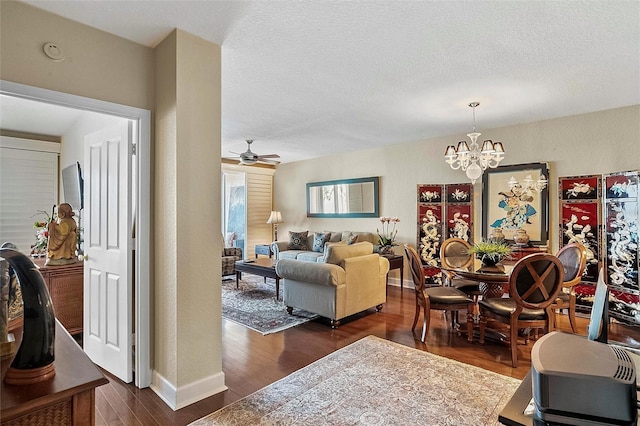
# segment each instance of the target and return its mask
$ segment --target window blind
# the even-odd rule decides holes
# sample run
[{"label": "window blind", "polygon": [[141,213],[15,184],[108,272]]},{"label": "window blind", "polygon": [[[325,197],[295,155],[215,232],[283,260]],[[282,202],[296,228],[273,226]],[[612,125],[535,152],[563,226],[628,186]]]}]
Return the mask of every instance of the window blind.
[{"label": "window blind", "polygon": [[13,242],[22,253],[30,254],[31,245],[35,243],[35,230],[32,224],[37,220],[45,220],[45,215],[36,213],[40,211],[45,211],[50,215],[54,204],[58,203],[58,153],[60,144],[36,141],[22,140],[17,145],[16,138],[7,138],[3,137],[0,146],[0,244],[7,242]]}]

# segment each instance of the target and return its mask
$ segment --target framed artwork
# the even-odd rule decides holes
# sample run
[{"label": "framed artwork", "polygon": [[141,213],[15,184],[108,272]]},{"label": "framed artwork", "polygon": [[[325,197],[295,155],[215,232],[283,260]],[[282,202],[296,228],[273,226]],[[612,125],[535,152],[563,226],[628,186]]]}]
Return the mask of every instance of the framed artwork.
[{"label": "framed artwork", "polygon": [[425,203],[440,203],[443,198],[443,185],[418,185],[418,202]]},{"label": "framed artwork", "polygon": [[[483,236],[487,237],[492,234],[494,229],[501,228],[506,240],[512,240],[517,229],[523,228],[529,236],[531,243],[545,245],[548,241],[548,227],[549,223],[548,208],[549,201],[548,186],[540,191],[523,188],[520,184],[530,177],[535,182],[542,176],[548,177],[548,168],[546,163],[530,163],[521,165],[503,166],[485,170],[483,178],[483,197],[482,228]],[[512,178],[521,183],[510,189],[509,182]]]},{"label": "framed artwork", "polygon": [[634,199],[638,197],[638,172],[624,172],[622,173],[610,174],[605,177],[606,199],[610,199],[627,198]]},{"label": "framed artwork", "polygon": [[449,203],[457,203],[470,202],[472,198],[472,190],[473,186],[469,183],[467,184],[450,184],[446,185],[446,201]]},{"label": "framed artwork", "polygon": [[416,246],[428,284],[437,284],[441,281],[440,258],[440,245],[446,238],[457,237],[471,242],[473,235],[473,186],[469,183],[457,183],[453,184],[417,184],[417,241]]},{"label": "framed artwork", "polygon": [[639,270],[640,264],[639,230],[640,222],[640,196],[638,192],[639,172],[634,171],[606,174],[603,178],[603,190],[604,194],[603,209],[604,243],[604,256],[606,267],[606,280],[610,287],[611,293],[615,295],[615,302],[610,311],[610,315],[630,323],[640,324],[640,302],[639,298],[640,292]]},{"label": "framed artwork", "polygon": [[563,177],[559,178],[560,199],[564,201],[583,200],[596,200],[600,199],[600,175],[591,175],[587,176]]},{"label": "framed artwork", "polygon": [[472,237],[471,233],[472,227],[472,213],[470,204],[447,204],[446,209],[446,238],[460,238],[466,241],[471,241]]},{"label": "framed artwork", "polygon": [[576,242],[583,245],[587,254],[587,260],[586,267],[583,277],[583,281],[597,282],[599,270],[598,264],[601,257],[600,248],[600,235],[601,225],[600,214],[601,208],[598,200],[593,201],[571,202],[563,202],[560,207],[561,211],[560,229],[561,241],[561,247]]}]

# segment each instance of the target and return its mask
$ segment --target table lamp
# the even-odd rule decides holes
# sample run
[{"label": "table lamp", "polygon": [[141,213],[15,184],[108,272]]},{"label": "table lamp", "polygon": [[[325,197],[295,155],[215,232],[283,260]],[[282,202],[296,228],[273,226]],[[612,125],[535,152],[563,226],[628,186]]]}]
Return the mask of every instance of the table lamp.
[{"label": "table lamp", "polygon": [[283,223],[284,222],[281,214],[279,211],[271,211],[270,216],[267,222],[267,224],[273,224],[274,226],[274,241],[277,241],[277,228],[279,223]]}]

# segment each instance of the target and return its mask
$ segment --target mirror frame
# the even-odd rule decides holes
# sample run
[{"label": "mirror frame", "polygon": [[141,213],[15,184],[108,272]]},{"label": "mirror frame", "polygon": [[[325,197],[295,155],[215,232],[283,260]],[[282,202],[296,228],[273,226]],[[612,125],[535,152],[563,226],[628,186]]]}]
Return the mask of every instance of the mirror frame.
[{"label": "mirror frame", "polygon": [[[306,183],[306,197],[307,217],[332,218],[352,218],[379,217],[379,177],[369,177],[365,178],[347,179],[328,181]],[[316,187],[337,185],[340,184],[353,184],[356,183],[373,183],[374,187],[374,212],[338,213],[310,213],[310,188]]]}]

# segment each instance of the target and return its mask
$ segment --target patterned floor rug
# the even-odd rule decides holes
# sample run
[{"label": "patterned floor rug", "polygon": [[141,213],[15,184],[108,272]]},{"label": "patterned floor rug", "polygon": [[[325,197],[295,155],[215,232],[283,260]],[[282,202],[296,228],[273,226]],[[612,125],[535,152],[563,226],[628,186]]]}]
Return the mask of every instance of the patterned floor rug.
[{"label": "patterned floor rug", "polygon": [[192,425],[427,425],[498,425],[498,415],[519,385],[518,380],[372,336],[368,336],[325,357],[246,397],[196,421]]},{"label": "patterned floor rug", "polygon": [[[276,332],[305,323],[318,316],[311,313],[296,309],[292,315],[288,314],[282,300],[276,301],[275,296],[275,281],[267,277],[266,284],[263,277],[243,273],[243,277],[238,284],[240,288],[236,289],[236,279],[222,281],[222,318],[235,322],[265,335]],[[282,299],[282,280],[280,286],[280,299]]]}]

